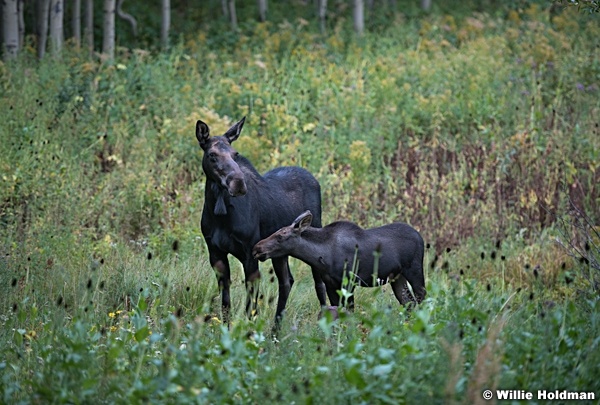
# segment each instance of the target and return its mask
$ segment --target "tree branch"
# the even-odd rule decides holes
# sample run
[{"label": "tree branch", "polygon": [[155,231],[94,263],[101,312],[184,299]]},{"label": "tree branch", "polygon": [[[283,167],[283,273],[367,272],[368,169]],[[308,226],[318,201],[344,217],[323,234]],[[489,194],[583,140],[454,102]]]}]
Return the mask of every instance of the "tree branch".
[{"label": "tree branch", "polygon": [[134,37],[137,37],[137,22],[135,18],[130,14],[127,13],[122,10],[122,4],[125,0],[118,0],[117,5],[116,11],[118,16],[123,19],[130,23]]}]

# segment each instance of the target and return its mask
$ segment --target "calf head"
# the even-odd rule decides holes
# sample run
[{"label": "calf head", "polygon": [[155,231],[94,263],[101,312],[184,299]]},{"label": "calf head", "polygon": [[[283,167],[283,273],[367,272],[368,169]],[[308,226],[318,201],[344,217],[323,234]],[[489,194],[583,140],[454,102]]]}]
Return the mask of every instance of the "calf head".
[{"label": "calf head", "polygon": [[229,128],[224,135],[210,137],[208,125],[202,121],[198,120],[196,124],[196,136],[199,143],[204,152],[202,164],[203,169],[207,177],[219,184],[228,191],[230,195],[234,197],[246,195],[247,189],[244,174],[236,161],[239,154],[231,145],[240,135],[245,119],[245,117]]},{"label": "calf head", "polygon": [[312,221],[312,215],[310,211],[306,211],[296,218],[291,225],[282,228],[277,231],[268,237],[258,242],[253,249],[253,254],[254,258],[263,261],[275,257],[279,257],[288,255],[292,252],[299,242],[302,232],[309,227]]}]

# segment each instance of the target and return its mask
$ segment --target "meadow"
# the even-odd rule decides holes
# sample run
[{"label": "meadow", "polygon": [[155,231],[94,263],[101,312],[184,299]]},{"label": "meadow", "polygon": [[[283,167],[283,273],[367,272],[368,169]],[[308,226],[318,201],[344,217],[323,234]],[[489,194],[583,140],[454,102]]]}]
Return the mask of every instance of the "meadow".
[{"label": "meadow", "polygon": [[[0,403],[417,403],[481,403],[484,389],[592,392],[600,399],[600,236],[600,27],[597,15],[579,14],[575,8],[552,10],[533,4],[527,7],[421,16],[395,14],[360,38],[353,37],[349,21],[338,17],[325,35],[304,18],[245,24],[237,34],[203,30],[184,36],[168,54],[121,47],[115,63],[105,63],[69,48],[60,60],[36,61],[33,48],[0,70]],[[347,218],[367,228],[395,221],[407,222],[420,231],[427,244],[425,262],[427,299],[410,314],[399,306],[388,286],[355,290],[357,310],[336,319],[320,318],[309,267],[292,259],[295,282],[280,332],[271,333],[277,289],[268,263],[262,265],[260,309],[255,319],[247,320],[243,308],[245,293],[242,266],[232,258],[232,325],[221,323],[219,291],[200,230],[204,182],[194,124],[201,118],[217,136],[243,116],[248,116],[236,148],[262,172],[281,165],[300,165],[310,170],[321,183],[324,223]]]}]

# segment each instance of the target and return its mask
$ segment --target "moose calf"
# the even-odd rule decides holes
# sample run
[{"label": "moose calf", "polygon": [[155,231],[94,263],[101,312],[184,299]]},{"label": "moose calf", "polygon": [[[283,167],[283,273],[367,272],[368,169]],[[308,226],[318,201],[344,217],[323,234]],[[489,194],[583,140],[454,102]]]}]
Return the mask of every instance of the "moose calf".
[{"label": "moose calf", "polygon": [[[282,228],[256,244],[253,249],[253,256],[262,262],[270,258],[289,255],[303,261],[319,272],[324,282],[330,302],[334,307],[340,303],[337,291],[341,289],[344,276],[355,280],[359,286],[372,287],[390,282],[395,296],[402,305],[422,302],[426,294],[423,270],[424,242],[418,231],[405,223],[395,223],[366,230],[353,223],[345,221],[335,222],[322,228],[311,227],[312,215],[310,211],[306,211],[296,218],[291,225]],[[348,301],[348,307],[353,308],[352,295]],[[407,281],[413,289],[414,297],[409,291]]]}]

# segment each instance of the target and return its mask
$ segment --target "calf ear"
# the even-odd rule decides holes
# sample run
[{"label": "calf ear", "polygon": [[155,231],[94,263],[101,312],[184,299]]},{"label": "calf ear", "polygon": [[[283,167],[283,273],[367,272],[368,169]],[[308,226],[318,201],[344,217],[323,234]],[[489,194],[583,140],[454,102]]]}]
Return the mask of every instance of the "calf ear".
[{"label": "calf ear", "polygon": [[243,117],[240,121],[235,124],[230,128],[227,131],[223,136],[231,143],[238,139],[245,121],[246,117]]},{"label": "calf ear", "polygon": [[298,229],[301,233],[302,232],[308,227],[309,227],[312,221],[312,213],[309,211],[305,211],[304,213],[297,217],[295,221],[293,222],[292,226],[294,229]]},{"label": "calf ear", "polygon": [[205,149],[207,142],[209,138],[209,128],[207,124],[200,120],[198,120],[196,124],[196,137],[202,149]]}]

